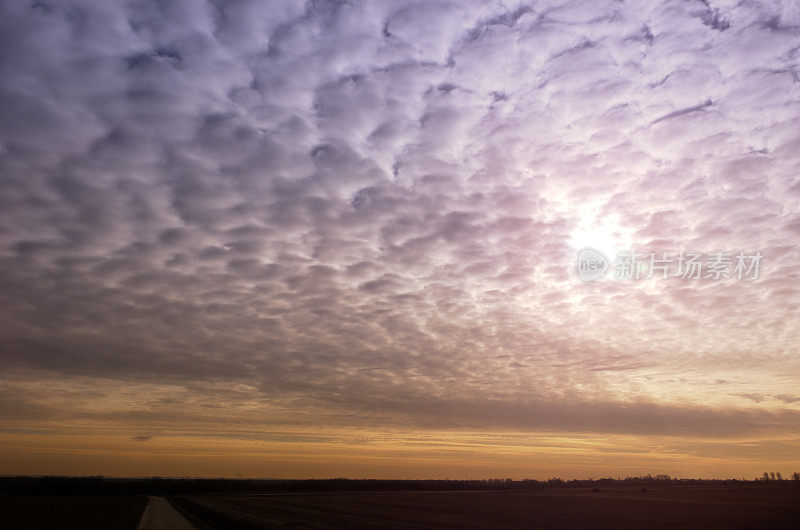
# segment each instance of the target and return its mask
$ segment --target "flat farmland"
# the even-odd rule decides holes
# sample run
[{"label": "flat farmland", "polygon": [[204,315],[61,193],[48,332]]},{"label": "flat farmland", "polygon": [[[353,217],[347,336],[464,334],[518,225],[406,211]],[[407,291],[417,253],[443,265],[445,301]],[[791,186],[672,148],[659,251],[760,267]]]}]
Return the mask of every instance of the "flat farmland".
[{"label": "flat farmland", "polygon": [[598,490],[579,488],[533,491],[375,492],[362,492],[214,495],[182,496],[174,499],[175,505],[208,528],[250,529],[259,528],[585,528],[800,528],[800,487],[777,488],[750,486],[688,486],[655,486],[643,491],[639,488],[623,487]]},{"label": "flat farmland", "polygon": [[43,530],[131,530],[136,529],[147,502],[147,497],[139,495],[4,495],[0,499],[0,527],[8,529]]}]

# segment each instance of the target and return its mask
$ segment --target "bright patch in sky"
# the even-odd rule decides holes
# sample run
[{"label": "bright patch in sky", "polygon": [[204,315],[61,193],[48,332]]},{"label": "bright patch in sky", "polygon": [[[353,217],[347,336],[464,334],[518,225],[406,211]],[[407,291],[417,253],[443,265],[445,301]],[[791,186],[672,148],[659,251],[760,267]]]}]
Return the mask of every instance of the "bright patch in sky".
[{"label": "bright patch in sky", "polygon": [[608,259],[613,260],[615,255],[619,252],[629,251],[632,238],[617,223],[613,217],[609,219],[588,213],[583,213],[579,226],[571,233],[570,246],[577,251],[584,248],[593,248],[603,253]]}]

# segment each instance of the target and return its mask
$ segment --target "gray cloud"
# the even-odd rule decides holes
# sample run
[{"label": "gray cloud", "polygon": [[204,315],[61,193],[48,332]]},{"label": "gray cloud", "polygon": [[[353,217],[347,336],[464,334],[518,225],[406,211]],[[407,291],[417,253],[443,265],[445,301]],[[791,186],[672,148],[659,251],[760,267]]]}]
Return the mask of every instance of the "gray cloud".
[{"label": "gray cloud", "polygon": [[[793,2],[577,2],[499,3],[197,2],[6,2],[0,9],[0,216],[2,220],[2,366],[16,416],[48,417],[35,388],[15,381],[92,378],[141,385],[174,384],[201,400],[209,385],[248,385],[259,404],[286,398],[285,412],[313,425],[308,410],[346,424],[394,422],[422,426],[721,436],[796,429],[796,340],[798,184],[798,11]],[[617,242],[660,251],[758,251],[765,255],[763,275],[757,282],[579,283],[573,274],[576,232],[607,221]],[[713,389],[697,380],[739,380],[735,393]],[[221,390],[232,409],[244,406],[233,390]],[[236,415],[239,425],[258,425],[256,418]],[[172,417],[156,408],[147,421]]]}]

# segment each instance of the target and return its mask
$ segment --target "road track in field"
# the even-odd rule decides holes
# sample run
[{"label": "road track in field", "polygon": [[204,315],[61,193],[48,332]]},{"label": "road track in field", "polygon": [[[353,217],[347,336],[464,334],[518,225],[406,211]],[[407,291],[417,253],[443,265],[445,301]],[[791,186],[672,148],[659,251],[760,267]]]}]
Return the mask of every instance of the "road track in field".
[{"label": "road track in field", "polygon": [[139,524],[136,530],[197,530],[195,526],[189,522],[186,518],[173,508],[171,504],[165,499],[161,497],[152,496],[148,496],[148,502]]}]

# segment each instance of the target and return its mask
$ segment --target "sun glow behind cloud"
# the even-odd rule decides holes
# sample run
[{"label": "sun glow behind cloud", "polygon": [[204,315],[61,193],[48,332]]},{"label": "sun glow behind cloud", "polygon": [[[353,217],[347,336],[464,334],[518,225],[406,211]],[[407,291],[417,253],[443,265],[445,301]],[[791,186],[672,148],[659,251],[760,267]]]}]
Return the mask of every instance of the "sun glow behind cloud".
[{"label": "sun glow behind cloud", "polygon": [[629,251],[633,240],[630,234],[618,225],[614,217],[608,218],[603,218],[596,209],[592,212],[589,208],[580,214],[578,226],[571,234],[570,241],[570,246],[575,249],[576,255],[579,250],[586,248],[595,248],[611,259],[619,252]]}]

